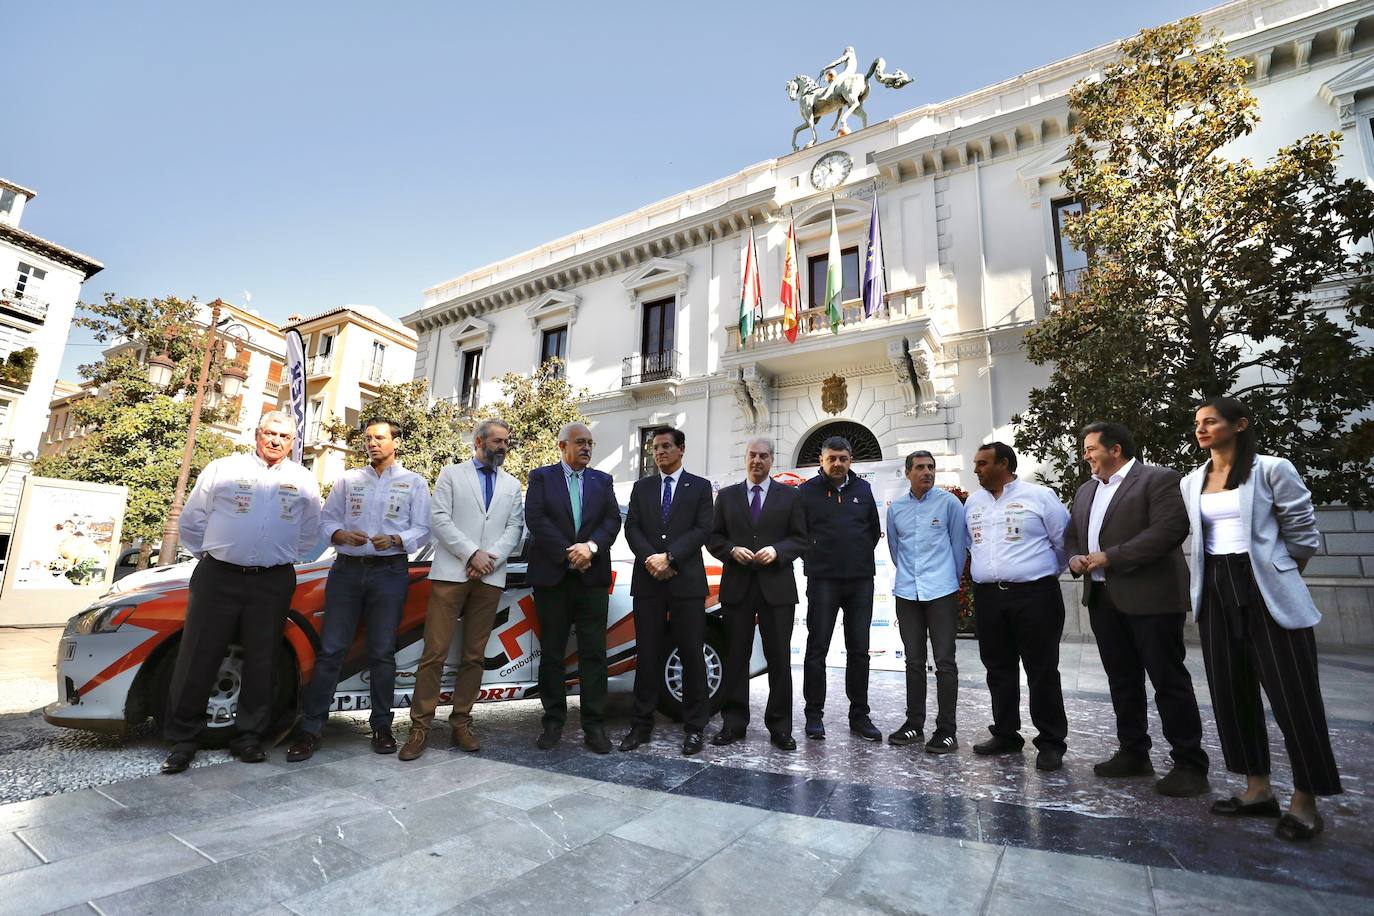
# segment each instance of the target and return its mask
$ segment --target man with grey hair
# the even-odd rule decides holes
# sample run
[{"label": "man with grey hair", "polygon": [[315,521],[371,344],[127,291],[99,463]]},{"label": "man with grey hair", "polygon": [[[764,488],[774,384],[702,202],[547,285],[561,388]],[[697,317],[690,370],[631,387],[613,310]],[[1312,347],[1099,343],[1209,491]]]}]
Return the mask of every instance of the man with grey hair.
[{"label": "man with grey hair", "polygon": [[254,453],[230,455],[210,462],[199,475],[179,520],[180,543],[200,561],[191,575],[189,599],[169,691],[164,735],[173,747],[161,770],[169,775],[185,771],[195,756],[206,721],[207,703],[230,644],[236,639],[242,648],[241,683],[230,751],[246,763],[266,760],[263,740],[271,726],[274,662],[296,581],[294,564],[317,544],[320,511],[319,489],[312,473],[289,458],[296,432],[294,420],[281,410],[264,413],[257,426]]},{"label": "man with grey hair", "polygon": [[442,469],[431,500],[430,531],[435,547],[430,574],[431,588],[424,633],[424,644],[412,697],[410,733],[398,757],[405,762],[421,756],[439,699],[442,668],[449,655],[458,619],[463,619],[463,636],[449,719],[453,745],[469,753],[481,748],[472,728],[472,708],[478,695],[484,670],[485,651],[505,584],[507,557],[517,549],[523,532],[523,505],[519,482],[501,468],[508,451],[511,431],[503,419],[484,419],[474,431],[474,459]]}]

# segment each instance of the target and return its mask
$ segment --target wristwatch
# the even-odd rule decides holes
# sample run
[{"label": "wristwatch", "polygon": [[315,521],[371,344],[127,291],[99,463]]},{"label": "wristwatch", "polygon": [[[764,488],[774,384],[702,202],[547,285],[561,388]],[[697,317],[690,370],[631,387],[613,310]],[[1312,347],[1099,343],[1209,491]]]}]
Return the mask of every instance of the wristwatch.
[{"label": "wristwatch", "polygon": [[588,548],[591,554],[594,556],[598,553],[598,545],[593,541],[588,540],[587,544]]},{"label": "wristwatch", "polygon": [[671,552],[666,552],[665,555],[667,562],[671,568],[676,569],[678,568],[677,563],[675,558]]}]

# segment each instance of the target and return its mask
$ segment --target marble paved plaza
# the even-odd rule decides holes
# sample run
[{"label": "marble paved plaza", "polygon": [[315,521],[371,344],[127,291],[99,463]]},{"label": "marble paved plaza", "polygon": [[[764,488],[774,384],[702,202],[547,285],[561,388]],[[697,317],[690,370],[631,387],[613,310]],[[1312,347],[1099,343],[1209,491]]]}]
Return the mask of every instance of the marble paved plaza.
[{"label": "marble paved plaza", "polygon": [[[369,753],[364,720],[338,715],[330,722],[323,751],[306,764],[287,764],[280,746],[265,765],[230,763],[222,752],[202,754],[193,770],[175,777],[145,775],[0,806],[0,913],[620,913],[1037,913],[1374,913],[1374,835],[1369,789],[1374,747],[1374,658],[1360,653],[1324,654],[1321,674],[1347,794],[1325,802],[1328,833],[1300,848],[1273,839],[1271,822],[1222,822],[1206,813],[1206,801],[1163,799],[1143,779],[1104,783],[1090,769],[1114,744],[1104,677],[1091,644],[1064,643],[1062,668],[1071,729],[1065,770],[1045,775],[1033,769],[1033,755],[975,758],[968,747],[985,733],[987,703],[974,643],[961,642],[960,753],[945,758],[853,740],[844,729],[842,674],[832,671],[828,740],[804,741],[794,755],[772,750],[758,726],[747,743],[684,760],[676,727],[662,722],[653,745],[630,754],[592,755],[577,740],[575,715],[563,746],[546,754],[532,748],[540,713],[536,702],[487,705],[476,714],[484,751],[467,756],[438,742],[412,765]],[[0,780],[23,758],[69,737],[28,716],[0,717]],[[84,762],[119,753],[151,773],[163,751],[152,735],[124,743],[86,743],[79,752]],[[885,733],[901,723],[902,677],[873,673],[873,716]],[[612,734],[618,738],[629,716],[623,699],[613,705]],[[1228,795],[1236,779],[1213,771],[1215,795]],[[755,723],[761,721],[763,680],[755,682]],[[1200,671],[1196,672],[1206,720],[1211,712]],[[1274,778],[1286,797],[1288,773],[1280,764]],[[1208,721],[1208,749],[1215,752],[1215,732]]]}]

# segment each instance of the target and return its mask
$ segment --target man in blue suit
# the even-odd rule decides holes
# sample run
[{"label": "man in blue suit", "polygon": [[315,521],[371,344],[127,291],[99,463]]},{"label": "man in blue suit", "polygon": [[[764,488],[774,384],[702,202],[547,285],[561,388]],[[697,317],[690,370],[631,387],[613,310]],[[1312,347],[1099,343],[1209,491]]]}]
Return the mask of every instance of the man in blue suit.
[{"label": "man in blue suit", "polygon": [[529,474],[525,501],[526,523],[530,532],[527,580],[533,589],[540,630],[541,654],[538,677],[540,696],[544,708],[543,729],[536,746],[547,751],[559,742],[567,716],[565,658],[570,627],[577,626],[582,725],[587,746],[597,753],[609,753],[611,746],[604,729],[604,711],[607,692],[606,632],[609,591],[612,581],[609,553],[622,525],[610,475],[588,467],[594,443],[590,429],[583,423],[569,423],[560,430],[558,445],[562,459],[557,463],[535,469]]}]

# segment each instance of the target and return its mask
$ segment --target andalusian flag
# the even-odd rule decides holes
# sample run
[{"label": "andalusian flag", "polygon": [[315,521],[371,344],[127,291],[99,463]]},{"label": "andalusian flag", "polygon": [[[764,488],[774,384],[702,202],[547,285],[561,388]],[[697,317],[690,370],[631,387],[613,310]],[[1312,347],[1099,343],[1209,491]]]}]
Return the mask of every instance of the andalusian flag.
[{"label": "andalusian flag", "polygon": [[786,339],[790,342],[795,342],[798,334],[798,314],[802,310],[797,261],[794,223],[790,223],[785,244],[783,274],[780,298],[783,310],[783,328]]},{"label": "andalusian flag", "polygon": [[833,200],[832,207],[824,305],[832,332],[837,334],[841,321],[841,305],[843,289],[842,257]]},{"label": "andalusian flag", "polygon": [[756,321],[762,320],[762,290],[757,251],[751,225],[750,225],[742,256],[743,262],[740,300],[739,323],[740,346],[744,347],[754,328]]}]

